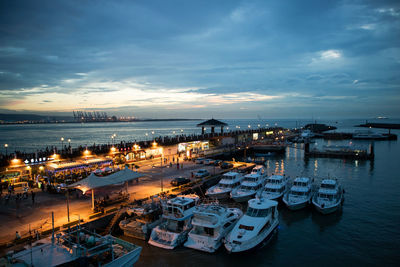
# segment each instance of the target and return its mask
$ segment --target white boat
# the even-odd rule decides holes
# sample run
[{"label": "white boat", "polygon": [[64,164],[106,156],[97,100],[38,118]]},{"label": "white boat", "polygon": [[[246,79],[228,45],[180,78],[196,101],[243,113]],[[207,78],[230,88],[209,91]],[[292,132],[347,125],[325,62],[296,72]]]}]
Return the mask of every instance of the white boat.
[{"label": "white boat", "polygon": [[211,253],[215,252],[222,244],[225,237],[232,229],[238,220],[242,217],[243,213],[239,208],[229,208],[216,204],[203,204],[196,207],[192,221],[193,229],[189,232],[187,240],[183,246],[195,249]]},{"label": "white boat", "polygon": [[206,192],[206,195],[211,198],[220,199],[226,199],[230,197],[230,192],[235,188],[239,186],[244,177],[240,173],[234,172],[229,172],[224,174],[218,184],[209,188]]},{"label": "white boat", "polygon": [[306,177],[299,177],[294,180],[293,185],[288,192],[285,193],[283,199],[282,199],[285,204],[289,209],[294,210],[298,210],[303,208],[310,204],[312,196],[312,182],[310,178]]},{"label": "white boat", "polygon": [[126,267],[131,266],[138,260],[141,252],[141,247],[115,237],[110,235],[102,236],[79,227],[79,228],[68,233],[61,233],[57,234],[53,241],[51,238],[42,239],[32,243],[32,247],[28,245],[25,250],[12,254],[8,255],[9,263],[7,266],[39,266],[43,267],[58,266],[78,266],[82,265],[81,259],[85,260],[87,266],[98,266],[113,267],[122,266]]},{"label": "white boat", "polygon": [[166,204],[163,207],[163,222],[152,230],[148,243],[152,245],[166,249],[173,249],[186,241],[188,233],[192,228],[191,222],[195,207],[199,200],[199,197],[195,195],[184,195],[168,200]]},{"label": "white boat", "polygon": [[263,165],[257,165],[252,169],[250,174],[256,174],[261,176],[262,177],[266,177],[267,175],[267,174]]},{"label": "white boat", "polygon": [[380,133],[376,133],[369,130],[356,130],[353,135],[353,139],[385,139],[388,137]]},{"label": "white boat", "polygon": [[278,200],[282,198],[284,194],[288,191],[289,187],[289,178],[284,175],[270,175],[272,176],[268,177],[266,183],[262,192],[261,193],[261,197],[264,198],[272,200]]},{"label": "white boat", "polygon": [[243,252],[252,249],[261,244],[268,242],[277,231],[278,225],[279,224],[277,207],[278,203],[275,201],[259,198],[248,200],[248,208],[245,215],[239,220],[233,229],[228,235],[225,240],[225,248],[230,252]]},{"label": "white boat", "polygon": [[123,230],[125,236],[136,238],[143,240],[148,240],[150,236],[152,229],[161,223],[162,219],[161,218],[162,211],[161,206],[155,203],[151,203],[142,207],[134,207],[130,208],[127,212],[130,217],[123,220],[119,223],[119,227]]},{"label": "white boat", "polygon": [[236,188],[231,191],[230,196],[234,201],[239,202],[244,202],[255,197],[256,194],[261,192],[265,183],[266,177],[257,173],[252,172],[244,177],[239,187]]},{"label": "white boat", "polygon": [[321,183],[320,187],[313,197],[312,202],[316,209],[323,214],[327,214],[332,213],[339,209],[343,201],[343,190],[335,179],[324,179]]}]

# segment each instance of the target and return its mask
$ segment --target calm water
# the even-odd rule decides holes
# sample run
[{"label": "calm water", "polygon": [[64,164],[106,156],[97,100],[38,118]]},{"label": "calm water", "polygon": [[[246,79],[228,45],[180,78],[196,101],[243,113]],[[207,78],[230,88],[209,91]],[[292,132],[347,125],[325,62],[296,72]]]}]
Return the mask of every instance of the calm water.
[{"label": "calm water", "polygon": [[[268,265],[333,266],[343,265],[370,266],[380,266],[397,265],[400,260],[400,186],[399,165],[400,145],[398,141],[375,141],[375,158],[374,162],[334,159],[304,159],[302,150],[289,148],[285,156],[272,158],[266,164],[269,172],[283,172],[290,176],[305,175],[318,179],[329,176],[338,178],[346,190],[343,208],[341,213],[323,216],[311,209],[293,212],[280,207],[280,227],[278,236],[267,246],[250,254],[238,255],[229,255],[222,249],[212,255],[185,248],[170,251],[149,246],[143,242],[133,239],[129,240],[144,247],[137,266],[264,266]],[[177,133],[182,129],[185,134],[200,133],[195,126],[200,121],[186,121],[182,122],[162,122],[74,124],[22,125],[0,126],[0,142],[10,144],[9,152],[14,149],[30,151],[50,145],[60,145],[59,137],[71,138],[73,145],[111,142],[110,136],[116,132],[118,142],[122,140],[128,141],[140,139],[151,138],[151,131],[155,131],[156,136]],[[274,121],[225,120],[233,128],[239,124],[243,130],[249,123],[253,127],[264,124],[292,127],[296,127],[296,120]],[[354,131],[353,125],[364,122],[363,120],[348,120],[327,122],[338,127],[338,131]],[[357,146],[368,146],[369,141],[352,141]],[[330,141],[329,144],[338,144],[349,143],[349,141]],[[304,125],[307,121],[298,121],[297,126]],[[316,140],[319,145],[325,144],[323,140]],[[399,135],[400,131],[392,131]]]},{"label": "calm water", "polygon": [[[213,255],[185,248],[179,248],[173,251],[163,250],[134,239],[126,239],[144,247],[138,266],[300,266],[398,266],[400,259],[399,249],[400,245],[400,191],[399,162],[400,144],[396,141],[375,142],[376,158],[374,162],[333,159],[310,159],[305,162],[302,150],[289,149],[284,157],[270,159],[266,164],[270,172],[283,172],[292,177],[301,174],[313,177],[317,180],[328,175],[337,177],[345,189],[345,200],[342,211],[338,213],[324,216],[317,213],[312,208],[294,212],[280,207],[280,227],[278,236],[268,245],[254,252],[241,255],[227,254],[223,248]],[[360,145],[367,145],[367,142],[360,142]]]}]

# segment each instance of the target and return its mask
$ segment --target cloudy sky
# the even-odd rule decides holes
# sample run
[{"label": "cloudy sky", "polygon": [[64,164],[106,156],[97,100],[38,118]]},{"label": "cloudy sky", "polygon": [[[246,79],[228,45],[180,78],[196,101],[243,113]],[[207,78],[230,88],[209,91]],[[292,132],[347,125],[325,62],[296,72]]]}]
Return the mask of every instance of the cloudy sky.
[{"label": "cloudy sky", "polygon": [[339,118],[348,117],[357,118],[400,115],[400,1],[273,1],[187,1],[81,1],[31,1],[1,0],[0,5],[0,112],[29,112],[51,114],[71,114],[72,110],[102,110],[110,114],[160,118],[182,117],[193,118],[217,117],[222,118]]}]

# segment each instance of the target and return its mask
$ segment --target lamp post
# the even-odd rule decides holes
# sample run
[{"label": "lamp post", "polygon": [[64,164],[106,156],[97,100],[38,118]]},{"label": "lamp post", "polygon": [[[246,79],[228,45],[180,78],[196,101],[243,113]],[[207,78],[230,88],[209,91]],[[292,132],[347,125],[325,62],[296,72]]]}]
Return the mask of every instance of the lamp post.
[{"label": "lamp post", "polygon": [[6,152],[6,156],[8,156],[8,150],[7,152],[8,146],[8,144],[4,144],[4,145]]},{"label": "lamp post", "polygon": [[61,154],[63,153],[63,147],[64,137],[61,137],[61,141],[62,145]]},{"label": "lamp post", "polygon": [[72,154],[71,140],[72,139],[68,139],[68,142],[70,150],[70,154]]}]

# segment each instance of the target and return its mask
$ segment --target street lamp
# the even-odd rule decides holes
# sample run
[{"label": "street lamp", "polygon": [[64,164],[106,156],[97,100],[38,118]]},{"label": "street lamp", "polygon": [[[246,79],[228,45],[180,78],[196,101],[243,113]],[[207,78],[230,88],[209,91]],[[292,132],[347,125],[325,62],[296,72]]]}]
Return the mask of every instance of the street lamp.
[{"label": "street lamp", "polygon": [[65,138],[61,137],[62,149],[61,151],[63,152],[63,145],[64,139]]},{"label": "street lamp", "polygon": [[71,139],[68,139],[68,142],[70,150],[70,154],[72,154],[72,149],[70,143],[71,145]]},{"label": "street lamp", "polygon": [[8,145],[9,144],[4,144],[4,145],[6,152],[6,157],[8,153],[8,151],[7,153]]}]

